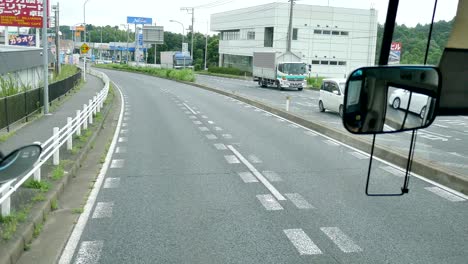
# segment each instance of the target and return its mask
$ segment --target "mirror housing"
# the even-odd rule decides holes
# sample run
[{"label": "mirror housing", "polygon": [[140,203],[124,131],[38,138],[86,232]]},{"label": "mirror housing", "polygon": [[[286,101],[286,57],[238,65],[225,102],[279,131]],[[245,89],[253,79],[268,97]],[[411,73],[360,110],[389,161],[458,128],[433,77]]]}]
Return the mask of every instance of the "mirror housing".
[{"label": "mirror housing", "polygon": [[0,163],[0,184],[10,181],[16,178],[21,176],[34,166],[39,158],[42,151],[42,147],[37,144],[30,145],[24,146],[15,150],[9,154],[1,158]]},{"label": "mirror housing", "polygon": [[348,131],[355,134],[373,134],[392,133],[429,127],[435,119],[438,107],[441,85],[441,78],[438,68],[426,66],[380,66],[378,67],[368,67],[360,68],[352,72],[347,80],[344,98],[343,124]]}]

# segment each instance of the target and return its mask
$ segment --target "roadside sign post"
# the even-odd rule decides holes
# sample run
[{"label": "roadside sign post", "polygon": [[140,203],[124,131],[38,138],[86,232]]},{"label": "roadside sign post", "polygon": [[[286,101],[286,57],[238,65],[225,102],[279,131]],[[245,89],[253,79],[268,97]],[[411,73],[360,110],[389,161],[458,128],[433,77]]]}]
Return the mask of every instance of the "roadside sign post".
[{"label": "roadside sign post", "polygon": [[[43,12],[42,21],[42,36],[43,52],[42,50],[44,72],[43,73],[43,78],[44,86],[43,97],[44,113],[45,115],[49,114],[49,101],[48,80],[48,45],[47,28],[48,12]],[[48,10],[48,4],[49,0],[44,0],[43,3],[43,10]]]}]

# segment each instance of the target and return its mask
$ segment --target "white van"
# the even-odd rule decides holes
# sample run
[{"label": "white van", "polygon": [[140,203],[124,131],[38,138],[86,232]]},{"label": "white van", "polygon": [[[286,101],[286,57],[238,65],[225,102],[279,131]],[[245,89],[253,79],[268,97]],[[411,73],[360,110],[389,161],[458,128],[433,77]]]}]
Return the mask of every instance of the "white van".
[{"label": "white van", "polygon": [[344,93],[346,84],[346,79],[324,79],[320,91],[319,108],[320,112],[325,112],[323,111],[328,110],[339,113],[342,117],[343,113]]}]

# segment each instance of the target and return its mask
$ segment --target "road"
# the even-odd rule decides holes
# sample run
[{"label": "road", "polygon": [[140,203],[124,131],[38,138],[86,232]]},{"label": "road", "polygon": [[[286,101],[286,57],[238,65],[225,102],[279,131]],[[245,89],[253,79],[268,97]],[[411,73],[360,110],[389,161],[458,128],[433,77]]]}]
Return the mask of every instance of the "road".
[{"label": "road", "polygon": [[[468,177],[468,117],[458,116],[453,117],[437,117],[433,125],[427,129],[419,130],[417,140],[415,157],[429,161],[441,167],[444,167]],[[340,118],[336,113],[327,112],[323,113],[318,111],[319,92],[314,90],[295,91],[297,90],[280,91],[275,88],[261,88],[254,82],[250,80],[241,80],[202,75],[197,75],[197,83],[246,96],[278,108],[285,109],[286,95],[291,97],[290,111],[315,122],[322,123],[340,130],[345,131]],[[405,153],[407,153],[411,136],[411,131],[404,134],[397,134],[378,136],[376,142],[379,145]],[[391,107],[388,111],[395,112]],[[413,119],[418,118],[413,115]]]},{"label": "road", "polygon": [[[142,75],[120,72],[104,71],[121,88],[125,102],[122,124],[110,167],[96,197],[86,225],[75,230],[80,236],[76,247],[71,252],[73,263],[357,263],[464,263],[468,257],[468,246],[466,242],[468,209],[466,197],[460,197],[416,178],[411,179],[410,194],[403,197],[366,197],[364,193],[366,156],[341,144],[258,109],[227,97],[186,85]],[[401,172],[388,164],[377,161],[375,165],[376,175],[372,183],[372,190],[378,192],[398,192],[402,182]]]}]

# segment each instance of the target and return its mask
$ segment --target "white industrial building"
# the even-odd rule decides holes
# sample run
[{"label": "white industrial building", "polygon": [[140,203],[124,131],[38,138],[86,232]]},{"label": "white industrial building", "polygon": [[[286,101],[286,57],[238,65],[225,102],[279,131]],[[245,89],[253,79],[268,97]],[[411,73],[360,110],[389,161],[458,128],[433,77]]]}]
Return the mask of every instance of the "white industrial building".
[{"label": "white industrial building", "polygon": [[[311,74],[326,77],[343,77],[356,68],[364,66],[374,65],[377,34],[377,11],[373,9],[361,9],[295,4],[293,14],[293,37],[291,50],[302,57],[303,61],[313,66]],[[289,22],[289,3],[273,3],[219,13],[211,15],[211,30],[220,32],[219,53],[219,65],[225,67],[234,67],[252,72],[252,57],[254,51],[270,51],[285,52],[287,43],[287,33]]]}]

